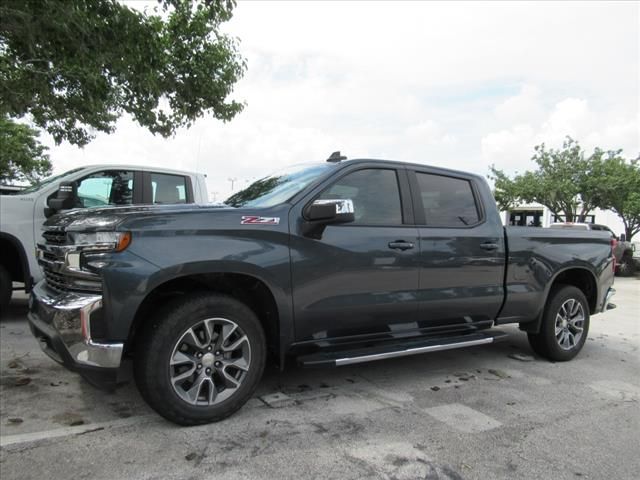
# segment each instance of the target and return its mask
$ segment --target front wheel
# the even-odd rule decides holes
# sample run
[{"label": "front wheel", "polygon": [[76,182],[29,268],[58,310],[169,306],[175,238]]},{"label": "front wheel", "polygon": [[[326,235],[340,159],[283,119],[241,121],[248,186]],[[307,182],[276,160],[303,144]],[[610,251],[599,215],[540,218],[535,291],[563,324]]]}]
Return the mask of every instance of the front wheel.
[{"label": "front wheel", "polygon": [[141,333],[142,337],[136,348],[134,367],[136,382],[143,397],[155,411],[167,419],[180,425],[196,425],[222,420],[237,411],[253,394],[262,376],[266,357],[266,344],[264,332],[258,318],[250,308],[233,298],[225,295],[204,293],[189,296],[171,304]]},{"label": "front wheel", "polygon": [[564,361],[571,360],[580,352],[587,338],[590,318],[587,300],[582,291],[573,286],[557,286],[551,291],[543,315],[540,332],[536,334],[528,334],[529,343],[535,352],[542,356],[554,361]]},{"label": "front wheel", "polygon": [[2,265],[0,265],[0,314],[9,305],[12,295],[12,278],[8,270]]}]

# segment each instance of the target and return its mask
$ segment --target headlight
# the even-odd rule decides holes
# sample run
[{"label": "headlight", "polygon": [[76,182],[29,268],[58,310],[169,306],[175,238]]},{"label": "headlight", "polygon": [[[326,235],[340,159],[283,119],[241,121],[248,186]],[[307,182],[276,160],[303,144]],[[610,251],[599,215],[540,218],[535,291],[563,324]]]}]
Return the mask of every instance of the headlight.
[{"label": "headlight", "polygon": [[92,232],[88,233],[76,232],[68,232],[69,238],[74,245],[79,246],[87,246],[88,248],[81,250],[114,251],[119,252],[125,250],[131,243],[131,232]]},{"label": "headlight", "polygon": [[65,227],[67,231],[79,231],[79,232],[98,229],[103,230],[115,229],[116,226],[122,221],[122,217],[111,215],[103,215],[97,216],[85,216],[73,221]]}]

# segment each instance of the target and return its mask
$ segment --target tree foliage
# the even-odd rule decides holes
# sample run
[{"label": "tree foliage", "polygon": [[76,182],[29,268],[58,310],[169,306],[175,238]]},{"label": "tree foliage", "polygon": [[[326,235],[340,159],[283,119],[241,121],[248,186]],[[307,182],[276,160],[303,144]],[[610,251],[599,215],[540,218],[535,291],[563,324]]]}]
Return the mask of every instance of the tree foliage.
[{"label": "tree foliage", "polygon": [[612,209],[620,216],[623,222],[627,239],[631,238],[640,231],[640,159],[635,159],[628,161],[619,156],[619,152],[615,152],[618,154],[603,165],[603,175],[604,179],[602,183],[600,207]]},{"label": "tree foliage", "polygon": [[37,126],[49,132],[59,144],[62,140],[81,146],[90,141],[95,131],[112,132],[118,117],[127,112],[140,124],[155,134],[170,136],[180,127],[189,126],[198,118],[207,114],[224,121],[232,119],[244,106],[228,98],[236,82],[243,76],[247,65],[238,52],[236,40],[220,32],[220,25],[231,18],[236,1],[230,0],[160,0],[157,7],[142,13],[114,0],[3,0],[0,5],[0,114],[15,118],[26,116]]},{"label": "tree foliage", "polygon": [[560,149],[549,149],[543,144],[536,146],[532,159],[539,167],[534,171],[527,171],[511,179],[503,172],[492,166],[490,176],[495,182],[495,192],[496,200],[501,208],[507,210],[515,204],[522,202],[535,202],[544,205],[555,215],[564,215],[568,222],[584,219],[585,215],[598,204],[598,192],[593,187],[592,171],[605,154],[597,148],[590,157],[586,157],[578,142],[568,137]]},{"label": "tree foliage", "polygon": [[603,159],[617,152],[605,152],[596,148],[591,155],[587,157],[577,141],[567,137],[560,149],[549,149],[543,144],[536,146],[532,159],[539,167],[534,171],[527,171],[512,178],[492,166],[490,176],[495,182],[495,196],[500,207],[505,210],[520,202],[535,202],[544,205],[555,215],[564,215],[567,221],[582,221],[589,212],[600,204]]},{"label": "tree foliage", "polygon": [[38,141],[39,132],[29,126],[15,122],[3,116],[0,116],[0,184],[5,184],[17,181],[20,182],[25,181],[33,183],[46,176],[50,175],[52,166],[46,153],[47,148]]},{"label": "tree foliage", "polygon": [[494,166],[490,167],[490,177],[494,182],[494,195],[499,208],[508,211],[518,204],[535,202],[544,205],[555,215],[564,215],[567,222],[584,222],[586,217],[593,208],[612,209],[621,217],[625,226],[627,238],[640,231],[640,168],[638,160],[627,161],[621,157],[621,150],[613,151],[605,151],[596,147],[591,155],[586,155],[578,142],[568,136],[560,149],[549,149],[543,144],[536,146],[532,159],[537,166],[536,170],[517,174],[512,178]]}]

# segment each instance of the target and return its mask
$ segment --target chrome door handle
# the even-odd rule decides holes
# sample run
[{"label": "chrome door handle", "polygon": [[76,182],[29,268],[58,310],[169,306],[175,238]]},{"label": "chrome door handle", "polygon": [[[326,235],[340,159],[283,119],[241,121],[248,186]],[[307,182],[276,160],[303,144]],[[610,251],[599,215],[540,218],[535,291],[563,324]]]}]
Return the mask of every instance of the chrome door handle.
[{"label": "chrome door handle", "polygon": [[390,242],[388,245],[389,248],[394,249],[402,250],[402,251],[415,248],[414,247],[414,243],[403,241],[396,241],[394,242]]},{"label": "chrome door handle", "polygon": [[496,250],[500,247],[499,246],[497,243],[485,242],[480,245],[481,248],[489,251]]}]

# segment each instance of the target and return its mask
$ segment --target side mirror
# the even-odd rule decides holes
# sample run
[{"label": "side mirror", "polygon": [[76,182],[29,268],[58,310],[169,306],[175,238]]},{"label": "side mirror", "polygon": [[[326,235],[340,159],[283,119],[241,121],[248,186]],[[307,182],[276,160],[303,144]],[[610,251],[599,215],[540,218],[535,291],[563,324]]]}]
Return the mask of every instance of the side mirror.
[{"label": "side mirror", "polygon": [[352,200],[348,199],[331,199],[327,200],[315,200],[307,209],[304,216],[311,221],[323,221],[327,223],[345,223],[354,221],[354,206]]},{"label": "side mirror", "polygon": [[49,209],[56,211],[64,210],[73,208],[76,206],[77,192],[77,186],[75,182],[61,182],[55,197],[49,198],[47,202]]},{"label": "side mirror", "polygon": [[316,238],[320,238],[326,226],[330,224],[349,223],[355,220],[353,200],[349,199],[325,199],[321,200],[316,200],[304,210],[304,215],[305,221],[303,225],[303,234],[309,236]]}]

